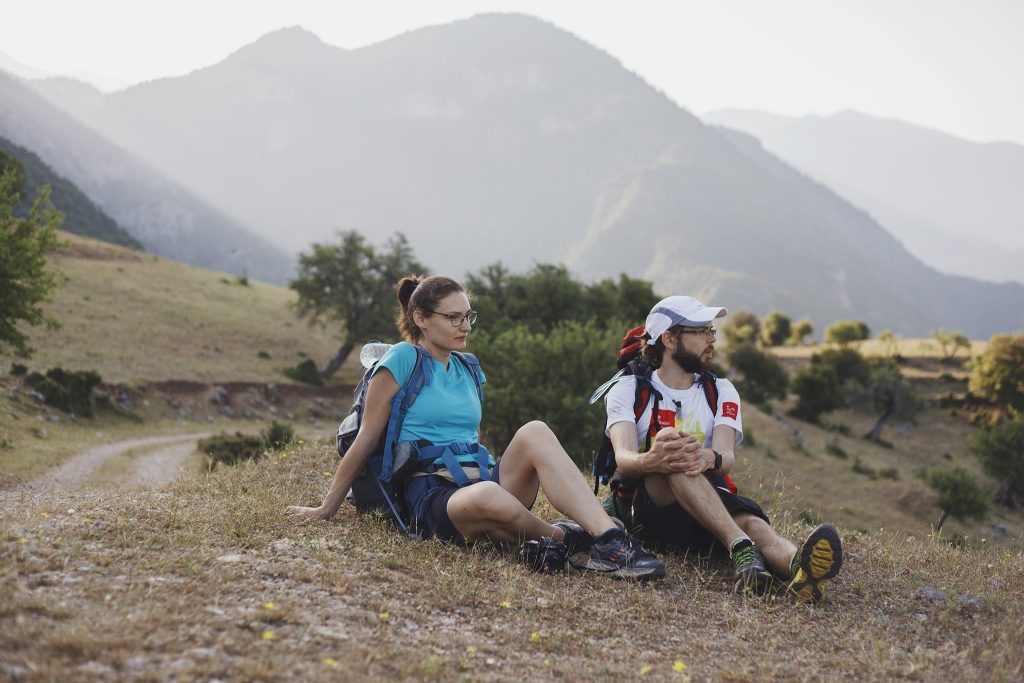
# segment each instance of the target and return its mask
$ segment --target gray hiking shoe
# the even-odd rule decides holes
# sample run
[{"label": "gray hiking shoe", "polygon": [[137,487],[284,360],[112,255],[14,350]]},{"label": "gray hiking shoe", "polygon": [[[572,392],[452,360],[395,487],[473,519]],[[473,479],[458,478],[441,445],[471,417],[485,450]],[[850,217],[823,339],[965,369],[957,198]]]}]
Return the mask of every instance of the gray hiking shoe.
[{"label": "gray hiking shoe", "polygon": [[664,563],[651,554],[647,552],[624,531],[617,526],[595,537],[589,560],[583,568],[587,570],[609,574],[616,578],[643,581],[665,578],[666,570]]},{"label": "gray hiking shoe", "polygon": [[543,538],[539,540],[530,540],[525,542],[522,549],[522,560],[531,571],[548,574],[557,574],[565,571],[568,555],[565,543],[548,538]]},{"label": "gray hiking shoe", "polygon": [[750,539],[742,539],[734,544],[731,550],[731,558],[734,568],[734,587],[737,592],[748,594],[761,595],[765,593],[772,584],[772,576],[768,571],[763,556],[755,544]]}]

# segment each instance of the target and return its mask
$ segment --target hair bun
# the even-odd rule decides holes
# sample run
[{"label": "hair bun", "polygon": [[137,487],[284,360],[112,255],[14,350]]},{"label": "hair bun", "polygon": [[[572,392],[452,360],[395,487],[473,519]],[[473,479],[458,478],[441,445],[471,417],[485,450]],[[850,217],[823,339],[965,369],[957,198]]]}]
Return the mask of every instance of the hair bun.
[{"label": "hair bun", "polygon": [[398,284],[396,290],[398,300],[403,309],[407,308],[412,295],[415,290],[422,280],[417,276],[408,276],[401,279]]}]

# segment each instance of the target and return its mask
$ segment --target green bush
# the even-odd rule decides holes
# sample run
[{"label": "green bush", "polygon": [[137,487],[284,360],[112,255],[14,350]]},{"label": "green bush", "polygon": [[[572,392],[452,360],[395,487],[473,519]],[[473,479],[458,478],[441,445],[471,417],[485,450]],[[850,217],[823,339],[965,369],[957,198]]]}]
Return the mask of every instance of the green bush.
[{"label": "green bush", "polygon": [[969,389],[972,394],[986,399],[996,404],[998,408],[1007,410],[1012,414],[1024,414],[1024,333],[1012,335],[1006,334],[995,334],[990,340],[983,354],[972,362]]},{"label": "green bush", "polygon": [[42,394],[46,404],[65,412],[87,417],[92,416],[92,392],[102,381],[100,375],[93,371],[67,371],[59,367],[49,369],[45,376],[37,372],[29,373],[25,379],[26,384]]},{"label": "green bush", "polygon": [[788,344],[792,346],[803,346],[807,343],[807,339],[813,332],[813,328],[809,320],[803,319],[792,325]]},{"label": "green bush", "polygon": [[999,481],[1003,482],[1004,492],[1002,499],[1003,504],[1011,505],[1024,500],[1024,416],[1019,416],[1012,420],[1007,420],[989,429],[983,429],[976,434],[971,447],[972,451],[979,457],[987,473]]},{"label": "green bush", "polygon": [[825,335],[826,342],[836,343],[843,346],[852,343],[866,340],[870,338],[870,330],[866,323],[861,321],[849,320],[837,322],[826,328]]},{"label": "green bush", "polygon": [[273,450],[279,450],[292,443],[295,439],[295,433],[293,428],[290,424],[281,422],[275,420],[268,428],[261,433],[262,438],[267,447]]},{"label": "green bush", "polygon": [[845,459],[849,456],[836,439],[829,439],[825,445],[825,450],[827,454],[843,459]]},{"label": "green bush", "polygon": [[756,314],[749,311],[738,311],[728,317],[722,328],[722,333],[727,346],[751,345],[756,344],[760,336],[761,324]]},{"label": "green bush", "polygon": [[771,312],[762,319],[760,336],[762,345],[766,347],[774,347],[783,345],[792,336],[792,326],[791,319],[781,312],[776,310]]},{"label": "green bush", "polygon": [[208,457],[208,466],[210,470],[220,464],[227,465],[234,465],[245,461],[257,459],[262,456],[265,445],[264,437],[245,435],[237,431],[234,435],[226,434],[220,434],[198,441],[198,449]]},{"label": "green bush", "polygon": [[28,373],[28,369],[25,365],[18,363],[12,363],[10,371],[10,376],[20,377],[24,376]]},{"label": "green bush", "polygon": [[296,381],[317,386],[322,386],[323,382],[315,362],[311,359],[307,359],[292,367],[286,368],[283,373],[288,377]]},{"label": "green bush", "polygon": [[757,349],[753,344],[742,344],[735,346],[729,345],[727,353],[728,359],[732,368],[742,376],[736,380],[736,386],[743,399],[755,403],[764,403],[770,398],[784,399],[786,395],[789,383],[789,376],[781,362],[769,354]]},{"label": "green bush", "polygon": [[967,517],[981,517],[987,512],[989,503],[988,495],[977,483],[974,477],[963,468],[957,467],[951,470],[932,470],[926,474],[926,483],[939,494],[938,505],[942,513],[936,528],[940,531],[949,514],[961,520]]}]

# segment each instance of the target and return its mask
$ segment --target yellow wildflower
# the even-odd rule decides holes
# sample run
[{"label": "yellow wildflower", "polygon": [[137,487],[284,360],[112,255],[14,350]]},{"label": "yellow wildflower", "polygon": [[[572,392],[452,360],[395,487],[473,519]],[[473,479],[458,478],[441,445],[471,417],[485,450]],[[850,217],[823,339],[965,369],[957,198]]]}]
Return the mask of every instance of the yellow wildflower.
[{"label": "yellow wildflower", "polygon": [[533,631],[530,635],[530,641],[536,643],[540,641],[540,635],[538,631]]},{"label": "yellow wildflower", "polygon": [[512,605],[510,601],[506,600],[499,603],[501,607],[506,608],[511,608]]},{"label": "yellow wildflower", "polygon": [[333,476],[333,473],[325,471],[323,474],[325,475],[323,476],[329,477]]},{"label": "yellow wildflower", "polygon": [[19,537],[17,540],[18,544],[22,544],[22,545],[26,543],[26,539],[23,537]]},{"label": "yellow wildflower", "polygon": [[389,616],[389,612],[387,611],[383,611],[378,614],[380,621],[385,622],[388,620]]},{"label": "yellow wildflower", "polygon": [[469,646],[466,648],[466,652],[470,654],[474,654],[477,652],[477,648],[474,646]]},{"label": "yellow wildflower", "polygon": [[676,660],[673,665],[673,669],[676,673],[680,673],[686,669],[686,666],[684,662],[680,660]]},{"label": "yellow wildflower", "polygon": [[268,641],[275,639],[275,634],[271,630],[267,630],[262,633],[262,639]]},{"label": "yellow wildflower", "polygon": [[337,661],[332,658],[327,658],[324,660],[324,664],[329,667],[337,667]]},{"label": "yellow wildflower", "polygon": [[645,664],[641,667],[639,671],[640,675],[646,675],[650,673],[651,672],[651,668],[650,666]]},{"label": "yellow wildflower", "polygon": [[297,441],[298,445],[302,445],[306,442],[302,439],[300,439]]},{"label": "yellow wildflower", "polygon": [[42,517],[47,518],[50,516],[49,513],[44,511],[41,514]]},{"label": "yellow wildflower", "polygon": [[275,610],[277,607],[275,603],[271,601],[267,601],[269,602],[264,603],[263,607],[268,610],[271,611]]}]

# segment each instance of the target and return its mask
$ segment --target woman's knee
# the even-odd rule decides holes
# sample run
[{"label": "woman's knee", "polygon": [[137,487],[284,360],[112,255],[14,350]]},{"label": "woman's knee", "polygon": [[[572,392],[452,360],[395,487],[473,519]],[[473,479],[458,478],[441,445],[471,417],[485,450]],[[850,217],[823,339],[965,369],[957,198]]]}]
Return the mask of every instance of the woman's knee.
[{"label": "woman's knee", "polygon": [[556,438],[552,430],[543,421],[535,420],[525,424],[517,430],[514,439],[528,442],[534,444],[550,440]]},{"label": "woman's knee", "polygon": [[499,524],[511,523],[520,514],[518,508],[523,506],[513,495],[494,482],[483,481],[461,490],[459,498],[455,501],[464,509],[466,516],[471,517],[478,521]]}]

